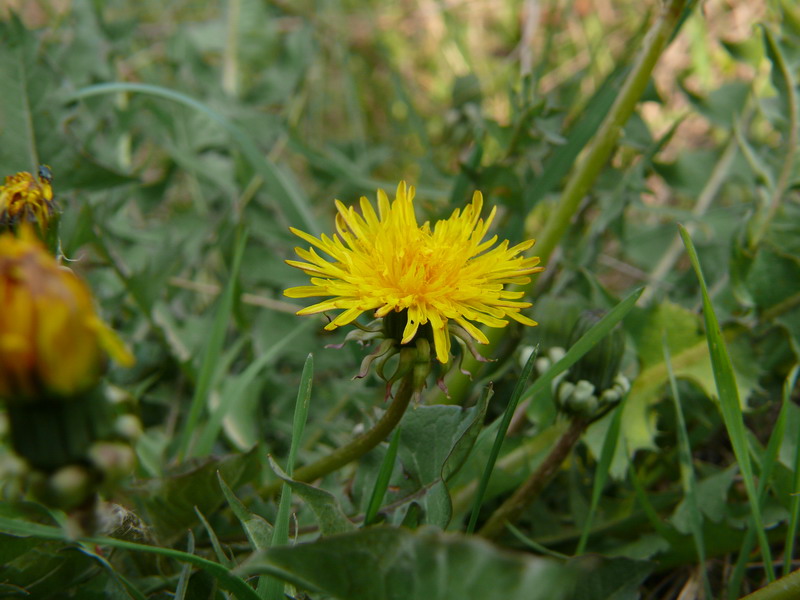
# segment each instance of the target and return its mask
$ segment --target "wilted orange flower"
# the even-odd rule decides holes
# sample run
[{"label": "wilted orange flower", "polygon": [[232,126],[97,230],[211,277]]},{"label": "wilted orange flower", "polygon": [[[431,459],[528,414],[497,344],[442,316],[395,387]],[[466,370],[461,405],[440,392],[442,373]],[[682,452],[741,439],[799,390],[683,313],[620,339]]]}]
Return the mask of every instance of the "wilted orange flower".
[{"label": "wilted orange flower", "polygon": [[293,228],[294,234],[328,255],[330,259],[319,255],[314,248],[294,250],[304,261],[286,261],[311,276],[311,285],[288,288],[284,293],[287,297],[300,298],[320,296],[331,298],[298,311],[299,316],[337,309],[344,310],[325,327],[330,330],[352,322],[365,311],[373,311],[378,319],[393,313],[405,313],[405,323],[400,342],[407,345],[423,328],[430,328],[436,356],[441,363],[447,363],[450,357],[451,333],[464,337],[464,332],[482,344],[489,340],[474,323],[504,328],[509,318],[530,326],[537,324],[519,311],[532,305],[519,300],[524,292],[505,290],[506,284],[528,284],[531,274],[541,271],[538,257],[522,257],[521,253],[535,245],[533,239],[509,248],[508,240],[496,245],[497,236],[484,240],[497,210],[492,210],[485,222],[481,217],[483,196],[476,191],[471,202],[463,211],[456,209],[448,220],[439,220],[432,228],[428,222],[418,226],[413,206],[414,188],[400,182],[395,200],[391,203],[382,189],[378,191],[378,214],[365,196],[360,199],[361,214],[337,201],[336,234],[318,238]]},{"label": "wilted orange flower", "polygon": [[11,233],[0,234],[0,397],[9,401],[26,400],[47,397],[68,397],[86,390],[96,384],[105,365],[107,354],[123,365],[132,365],[133,358],[113,332],[97,317],[89,289],[71,270],[59,266],[35,237],[29,225],[23,224],[18,238]]},{"label": "wilted orange flower", "polygon": [[36,179],[31,173],[21,172],[6,177],[4,185],[0,186],[0,229],[16,227],[21,222],[36,224],[41,231],[45,231],[54,212],[55,208],[53,200],[52,177],[49,167],[41,165]]}]

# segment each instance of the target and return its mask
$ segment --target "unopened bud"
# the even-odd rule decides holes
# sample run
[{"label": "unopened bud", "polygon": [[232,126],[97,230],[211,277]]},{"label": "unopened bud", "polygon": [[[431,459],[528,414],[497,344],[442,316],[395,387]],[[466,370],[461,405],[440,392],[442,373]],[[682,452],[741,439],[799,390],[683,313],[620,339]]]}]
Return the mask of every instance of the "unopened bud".
[{"label": "unopened bud", "polygon": [[140,437],[143,431],[141,422],[136,416],[129,414],[116,417],[115,426],[115,432],[123,438],[130,441],[134,441]]},{"label": "unopened bud", "polygon": [[35,493],[45,504],[68,511],[81,505],[89,498],[92,492],[92,476],[85,467],[77,465],[69,465],[60,469],[41,482],[41,487],[35,488]]},{"label": "unopened bud", "polygon": [[[625,335],[621,327],[616,326],[581,358],[568,372],[567,379],[573,382],[584,380],[592,383],[599,392],[609,389],[617,376],[625,348]],[[583,312],[573,328],[570,340],[570,345],[574,344],[596,324],[603,316],[603,311],[592,310]]]},{"label": "unopened bud", "polygon": [[595,389],[594,385],[584,379],[574,384],[568,381],[563,381],[559,387],[559,400],[564,410],[571,414],[584,417],[590,417],[597,409],[599,404],[597,397],[594,393]]},{"label": "unopened bud", "polygon": [[102,473],[106,481],[116,481],[132,474],[135,466],[135,456],[131,447],[124,443],[108,442],[98,442],[93,444],[88,453],[93,465]]}]

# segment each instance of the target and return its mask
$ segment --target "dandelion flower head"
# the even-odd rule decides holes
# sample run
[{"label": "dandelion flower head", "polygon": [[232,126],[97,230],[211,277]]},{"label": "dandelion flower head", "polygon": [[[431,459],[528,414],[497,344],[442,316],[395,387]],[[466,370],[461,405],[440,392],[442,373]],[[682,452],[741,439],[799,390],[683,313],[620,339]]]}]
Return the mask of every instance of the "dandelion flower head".
[{"label": "dandelion flower head", "polygon": [[46,229],[53,215],[55,208],[53,200],[52,175],[49,167],[42,165],[39,169],[38,177],[34,177],[30,172],[20,172],[13,175],[6,176],[4,184],[0,186],[0,230],[14,227],[21,222],[28,222],[37,224],[42,231]]},{"label": "dandelion flower head", "polygon": [[[350,323],[368,310],[378,318],[405,311],[406,321],[400,344],[406,344],[429,325],[437,359],[446,364],[450,356],[452,324],[457,325],[478,342],[485,344],[489,341],[476,324],[499,328],[507,325],[509,318],[528,326],[538,324],[519,312],[532,304],[520,300],[525,292],[504,289],[509,284],[523,285],[530,282],[530,275],[542,270],[539,257],[525,257],[521,254],[535,245],[533,239],[511,247],[506,239],[497,245],[497,236],[485,239],[497,211],[494,207],[486,220],[481,218],[484,197],[476,191],[471,203],[462,210],[456,209],[449,219],[438,221],[432,228],[428,221],[419,226],[414,211],[414,188],[401,181],[392,202],[382,190],[378,190],[378,212],[364,196],[360,200],[360,213],[337,200],[336,235],[315,237],[292,227],[292,232],[313,247],[294,249],[302,261],[285,261],[309,275],[311,285],[288,288],[283,294],[291,298],[324,297],[329,298],[299,311],[300,316],[336,309],[343,311],[326,326],[327,331]],[[320,255],[317,250],[324,252],[329,258]]]},{"label": "dandelion flower head", "polygon": [[19,237],[9,232],[0,235],[0,399],[18,401],[48,396],[72,397],[95,384],[105,365],[107,354],[126,367],[133,363],[133,358],[115,334],[96,314],[90,290],[71,270],[61,267],[38,240],[29,224],[22,223]]}]

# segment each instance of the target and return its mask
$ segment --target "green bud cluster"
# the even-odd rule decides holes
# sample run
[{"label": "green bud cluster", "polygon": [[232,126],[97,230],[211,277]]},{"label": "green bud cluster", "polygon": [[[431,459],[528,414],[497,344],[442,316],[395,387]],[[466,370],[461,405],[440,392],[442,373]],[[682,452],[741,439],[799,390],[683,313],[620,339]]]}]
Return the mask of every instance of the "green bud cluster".
[{"label": "green bud cluster", "polygon": [[[630,381],[619,372],[624,350],[625,340],[623,330],[617,327],[601,340],[572,367],[554,378],[551,384],[553,396],[560,410],[571,415],[590,419],[602,414],[610,407],[618,403],[630,391]],[[584,311],[578,318],[570,336],[570,345],[575,344],[603,315],[598,311]],[[566,349],[556,346],[550,348],[545,355],[538,358],[535,363],[536,371],[541,375],[547,372],[553,364],[562,359],[566,353]]]}]

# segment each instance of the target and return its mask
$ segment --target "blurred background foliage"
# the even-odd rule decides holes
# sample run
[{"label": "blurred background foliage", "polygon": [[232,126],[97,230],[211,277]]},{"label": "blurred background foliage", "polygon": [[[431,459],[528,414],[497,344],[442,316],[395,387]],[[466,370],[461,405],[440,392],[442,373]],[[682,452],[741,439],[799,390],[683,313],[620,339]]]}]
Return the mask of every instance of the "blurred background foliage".
[{"label": "blurred background foliage", "polygon": [[[4,175],[50,164],[61,215],[61,254],[69,266],[88,280],[104,315],[137,354],[135,369],[113,369],[108,377],[119,393],[135,402],[146,430],[137,445],[137,479],[119,493],[129,537],[185,548],[185,530],[194,528],[198,553],[212,557],[217,535],[225,547],[216,557],[229,567],[267,538],[278,507],[264,490],[276,480],[265,454],[284,459],[292,442],[292,420],[303,361],[314,352],[314,387],[299,462],[311,462],[348,441],[384,398],[380,380],[351,381],[363,356],[361,348],[324,349],[345,334],[321,332],[322,319],[293,317],[299,306],[282,298],[282,290],[307,279],[284,263],[297,243],[288,226],[316,233],[332,231],[334,197],[348,204],[405,179],[416,186],[420,216],[443,219],[478,190],[501,210],[494,231],[515,243],[539,235],[556,208],[568,176],[607,113],[659,8],[656,3],[600,0],[408,0],[404,2],[244,0],[209,2],[6,0],[0,6],[0,164]],[[716,597],[735,597],[762,584],[764,573],[748,564],[748,503],[715,399],[718,394],[701,313],[701,293],[674,224],[684,222],[694,239],[731,358],[748,429],[746,442],[765,486],[759,503],[772,543],[792,537],[797,528],[798,392],[783,386],[800,354],[800,218],[797,155],[800,11],[795,3],[710,0],[695,7],[656,66],[651,83],[535,287],[533,316],[542,325],[534,331],[508,330],[492,363],[457,402],[473,409],[424,404],[407,415],[383,512],[388,523],[430,524],[460,532],[502,412],[520,371],[519,348],[565,346],[576,315],[584,308],[610,309],[637,286],[648,286],[624,326],[628,344],[621,370],[633,383],[612,450],[602,468],[601,496],[590,520],[587,550],[605,556],[594,570],[595,584],[571,592],[542,570],[542,597],[673,598],[701,583],[692,513],[700,514],[709,584]],[[191,575],[133,552],[116,556],[113,567],[87,552],[62,552],[63,544],[5,536],[0,581],[33,591],[37,597],[91,597],[74,592],[137,597],[120,578],[124,572],[144,597],[162,597],[181,584],[184,597],[219,597],[206,570]],[[613,413],[592,425],[556,479],[518,522],[522,537],[572,556],[586,520]],[[505,443],[480,514],[485,518],[529,473],[564,426],[550,401],[525,404]],[[364,514],[388,444],[320,484],[333,495],[322,503],[352,517]],[[274,556],[271,563],[335,597],[346,597],[324,574],[300,572],[305,555]],[[664,348],[669,350],[693,456],[690,464],[679,454],[681,426],[670,398]],[[298,530],[310,539],[339,518],[318,516],[305,492],[294,491],[308,502],[295,504]],[[415,581],[422,581],[429,538],[405,538],[391,539],[419,559]],[[698,479],[691,507],[680,473],[687,466]],[[494,380],[495,397],[487,408],[476,399],[485,381]],[[482,598],[517,597],[498,584]],[[534,565],[515,564],[526,582]],[[784,429],[770,452],[776,421]],[[519,539],[509,536],[502,543],[522,549]],[[7,502],[4,516],[23,514]],[[59,567],[42,578],[42,564]]]}]

